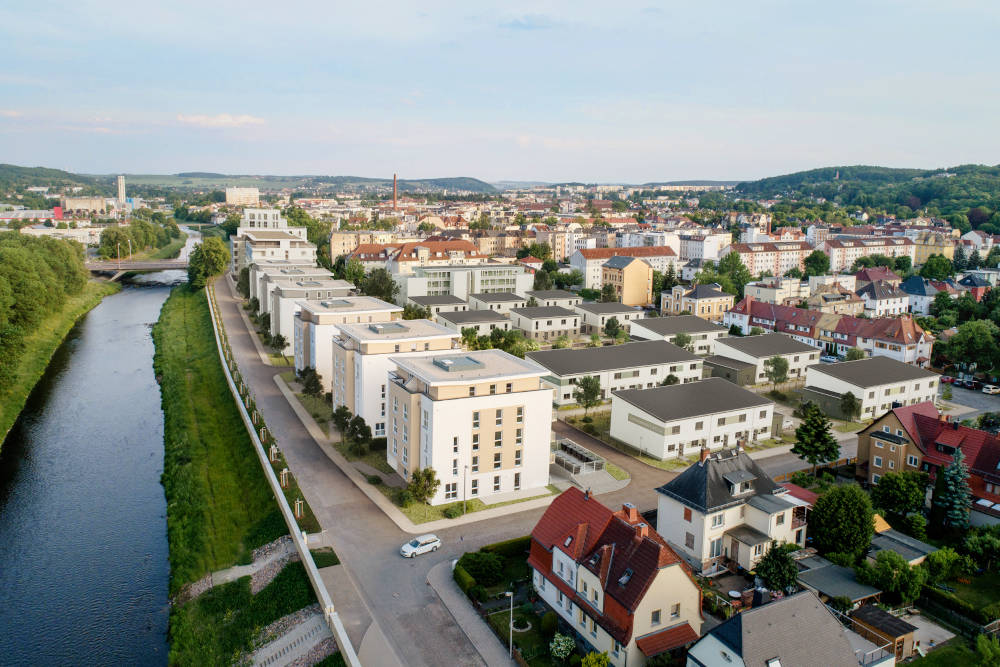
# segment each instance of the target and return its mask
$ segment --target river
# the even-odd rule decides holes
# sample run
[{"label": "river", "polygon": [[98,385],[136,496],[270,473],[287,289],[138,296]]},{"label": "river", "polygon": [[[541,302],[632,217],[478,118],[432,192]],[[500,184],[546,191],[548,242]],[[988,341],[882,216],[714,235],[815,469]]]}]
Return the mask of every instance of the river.
[{"label": "river", "polygon": [[[150,333],[172,284],[186,280],[183,271],[167,271],[140,276],[119,293],[106,298],[72,329],[32,394],[0,451],[0,665],[163,665],[167,661],[168,568],[164,494],[160,482],[163,460],[163,422],[159,388],[152,369],[154,347]],[[192,232],[181,254],[185,257],[198,238]]]}]

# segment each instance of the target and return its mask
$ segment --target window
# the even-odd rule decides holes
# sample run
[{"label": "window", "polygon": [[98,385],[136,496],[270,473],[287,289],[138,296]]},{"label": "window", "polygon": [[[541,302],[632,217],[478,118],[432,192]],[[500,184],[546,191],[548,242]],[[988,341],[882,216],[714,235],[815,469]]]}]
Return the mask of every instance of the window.
[{"label": "window", "polygon": [[873,474],[872,477],[872,482],[873,484],[877,484],[881,477],[881,476],[877,474]]},{"label": "window", "polygon": [[506,384],[506,393],[511,393],[513,389],[513,384],[509,382],[507,383]]},{"label": "window", "polygon": [[472,435],[472,449],[475,451],[479,449],[479,434],[477,433]]},{"label": "window", "polygon": [[452,465],[453,472],[453,476],[457,476],[458,474],[458,459],[453,459],[453,467]]},{"label": "window", "polygon": [[619,655],[621,651],[622,647],[622,646],[616,639],[613,643],[613,652],[615,655]]},{"label": "window", "polygon": [[592,637],[596,637],[596,626],[593,618],[588,617],[588,628],[590,633]]},{"label": "window", "polygon": [[703,421],[699,421],[695,423],[695,431],[699,431],[703,429],[704,423]]},{"label": "window", "polygon": [[519,423],[523,423],[524,409],[523,407],[518,407],[517,409],[516,418],[516,422]]},{"label": "window", "polygon": [[520,490],[521,486],[521,475],[519,472],[514,474],[514,489],[516,490]]},{"label": "window", "polygon": [[658,626],[661,622],[661,610],[658,609],[651,612],[651,626]]},{"label": "window", "polygon": [[468,394],[471,398],[472,397],[476,395],[476,390],[475,386],[470,386],[468,390]]},{"label": "window", "polygon": [[767,411],[765,410],[761,410],[759,414],[759,416],[761,419],[766,418]]},{"label": "window", "polygon": [[502,466],[501,459],[502,453],[497,451],[494,455],[493,464],[494,469],[498,469]]},{"label": "window", "polygon": [[683,517],[685,521],[690,522],[692,521],[692,510],[689,508],[685,507],[683,510]]},{"label": "window", "polygon": [[710,542],[710,550],[709,557],[718,557],[722,555],[722,550],[723,538],[720,537],[715,539]]},{"label": "window", "polygon": [[889,459],[888,464],[889,469],[894,469],[894,460],[890,460]]},{"label": "window", "polygon": [[765,545],[759,544],[754,546],[754,555],[757,556],[762,555],[764,546]]},{"label": "window", "polygon": [[490,395],[495,395],[497,387],[496,384],[490,384],[489,388],[490,392]]},{"label": "window", "polygon": [[458,437],[454,435],[453,440],[453,453],[458,453],[459,449],[458,441]]},{"label": "window", "polygon": [[912,455],[908,455],[907,458],[907,464],[912,467],[917,467],[918,465],[918,459],[916,456]]},{"label": "window", "polygon": [[522,450],[518,448],[515,452],[514,465],[517,466],[522,466]]},{"label": "window", "polygon": [[477,411],[473,413],[472,418],[473,422],[472,424],[472,428],[480,428],[480,413]]},{"label": "window", "polygon": [[457,483],[450,483],[445,485],[445,499],[453,499],[457,498]]},{"label": "window", "polygon": [[673,619],[679,618],[680,614],[680,603],[676,603],[671,606],[670,613],[670,618]]},{"label": "window", "polygon": [[478,472],[479,470],[479,457],[477,456],[473,456],[472,458],[471,469],[472,472]]},{"label": "window", "polygon": [[495,422],[496,426],[502,426],[502,410],[498,409],[497,411],[496,409],[496,417]]},{"label": "window", "polygon": [[423,410],[422,415],[422,425],[425,429],[429,427],[429,413],[427,410]]},{"label": "window", "polygon": [[688,531],[685,535],[685,544],[686,548],[690,549],[694,549],[694,535]]},{"label": "window", "polygon": [[473,496],[477,496],[478,494],[478,479],[473,479],[471,482],[471,495]]},{"label": "window", "polygon": [[671,427],[671,433],[672,435],[676,435],[680,433],[680,427],[679,425],[675,425]]},{"label": "window", "polygon": [[493,479],[493,492],[499,492],[501,488],[501,479],[499,475],[495,475]]},{"label": "window", "polygon": [[776,516],[776,525],[780,526],[785,524],[785,513],[782,512]]},{"label": "window", "polygon": [[516,436],[515,443],[518,447],[523,444],[523,431],[519,427],[516,431]]},{"label": "window", "polygon": [[502,447],[502,432],[497,430],[494,434],[494,443],[495,447]]},{"label": "window", "polygon": [[880,469],[883,465],[883,460],[881,456],[875,456],[873,465],[876,467],[880,467]]},{"label": "window", "polygon": [[724,525],[724,513],[720,512],[712,516],[711,524],[712,528],[716,528],[720,527]]},{"label": "window", "polygon": [[875,443],[875,447],[880,449],[884,448],[884,444],[881,442],[877,440],[875,440],[874,445]]}]

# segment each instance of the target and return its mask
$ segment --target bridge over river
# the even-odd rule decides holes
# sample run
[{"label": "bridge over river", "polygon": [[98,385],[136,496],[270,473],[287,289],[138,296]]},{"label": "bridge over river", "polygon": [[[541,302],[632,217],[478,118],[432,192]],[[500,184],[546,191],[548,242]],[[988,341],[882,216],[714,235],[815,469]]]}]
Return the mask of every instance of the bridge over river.
[{"label": "bridge over river", "polygon": [[95,273],[112,273],[112,282],[128,272],[173,270],[186,270],[188,266],[188,259],[183,259],[148,260],[126,261],[111,260],[107,261],[89,261],[84,264],[88,270]]}]

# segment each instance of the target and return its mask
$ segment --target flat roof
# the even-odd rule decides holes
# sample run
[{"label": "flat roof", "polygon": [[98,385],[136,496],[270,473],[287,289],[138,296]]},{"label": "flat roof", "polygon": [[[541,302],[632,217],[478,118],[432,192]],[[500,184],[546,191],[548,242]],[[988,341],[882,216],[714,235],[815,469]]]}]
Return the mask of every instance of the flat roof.
[{"label": "flat roof", "polygon": [[641,320],[636,323],[658,335],[668,336],[683,333],[717,332],[726,330],[709,321],[694,315],[676,315],[672,316],[656,317]]},{"label": "flat roof", "polygon": [[524,293],[528,296],[534,297],[537,299],[582,299],[579,295],[569,291],[563,290],[529,290]]},{"label": "flat roof", "polygon": [[530,360],[520,359],[501,350],[491,349],[417,357],[393,357],[392,361],[402,369],[418,377],[429,385],[454,384],[467,384],[472,381],[479,381],[491,379],[512,379],[520,377],[540,377],[546,370]]},{"label": "flat roof", "polygon": [[704,363],[715,366],[720,366],[737,371],[756,368],[755,364],[718,355],[711,355],[704,358]]},{"label": "flat roof", "polygon": [[487,322],[491,323],[509,321],[509,318],[504,314],[490,310],[471,310],[467,311],[459,311],[439,313],[435,316],[456,324],[466,324]]},{"label": "flat roof", "polygon": [[736,336],[728,336],[717,341],[716,352],[724,356],[724,351],[719,349],[719,345],[727,346],[733,349],[758,358],[767,358],[777,355],[783,355],[816,352],[820,352],[819,348],[812,347],[793,338],[783,333],[767,333],[759,335],[742,337]]},{"label": "flat roof", "polygon": [[257,240],[287,240],[306,241],[300,237],[285,231],[268,229],[247,229],[241,236],[245,238],[249,238]]},{"label": "flat roof", "polygon": [[528,319],[540,319],[562,317],[580,317],[579,313],[560,306],[539,306],[537,307],[512,308],[511,312]]},{"label": "flat roof", "polygon": [[773,401],[721,378],[709,378],[695,382],[645,389],[623,390],[615,391],[613,395],[629,403],[660,420],[666,422],[698,416],[768,405],[773,405]]},{"label": "flat roof", "polygon": [[876,356],[858,360],[809,366],[809,372],[821,373],[859,387],[867,387],[928,378],[937,377],[935,373],[920,368],[916,366],[897,361],[885,356]]},{"label": "flat roof", "polygon": [[276,283],[276,289],[280,290],[291,289],[313,289],[320,288],[343,289],[348,289],[352,290],[356,289],[354,284],[344,280],[329,278],[322,276],[310,276],[289,277],[285,276],[280,279],[272,281]]},{"label": "flat roof", "polygon": [[454,295],[435,295],[431,296],[411,296],[407,299],[417,304],[423,306],[446,305],[459,305],[466,304],[466,301]]},{"label": "flat roof", "polygon": [[615,369],[699,361],[697,356],[667,341],[659,340],[626,343],[621,345],[571,349],[554,349],[529,353],[527,356],[557,375],[571,375],[597,372]]},{"label": "flat roof", "polygon": [[420,338],[439,338],[444,337],[455,338],[459,335],[453,330],[445,326],[427,319],[399,320],[381,323],[355,324],[338,325],[341,335],[363,342],[373,342],[391,340],[404,340]]},{"label": "flat roof", "polygon": [[830,597],[847,597],[853,602],[857,602],[879,594],[881,590],[862,584],[857,581],[854,570],[831,564],[825,566],[807,570],[798,574],[798,581],[804,585]]},{"label": "flat roof", "polygon": [[370,296],[344,296],[342,297],[333,297],[326,299],[310,299],[300,301],[302,308],[316,314],[333,313],[340,314],[350,312],[375,311],[385,310],[394,311],[402,311],[403,309],[395,305]]},{"label": "flat roof", "polygon": [[605,314],[628,313],[641,312],[641,309],[629,306],[616,302],[588,302],[577,304],[574,308],[596,314]]},{"label": "flat roof", "polygon": [[509,292],[489,292],[487,293],[475,293],[469,295],[469,299],[475,299],[484,302],[496,303],[509,302],[522,302],[527,300],[527,297],[522,296]]}]

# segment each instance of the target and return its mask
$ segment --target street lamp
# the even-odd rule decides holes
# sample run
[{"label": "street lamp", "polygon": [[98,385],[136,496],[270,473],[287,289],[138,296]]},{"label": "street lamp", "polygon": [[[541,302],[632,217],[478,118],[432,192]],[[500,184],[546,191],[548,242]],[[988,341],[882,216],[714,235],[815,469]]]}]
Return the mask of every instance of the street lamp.
[{"label": "street lamp", "polygon": [[467,503],[468,489],[466,480],[469,466],[466,464],[463,471],[463,516],[467,511]]},{"label": "street lamp", "polygon": [[513,624],[513,592],[508,590],[505,594],[510,600],[509,634],[509,656],[512,660],[512,654],[513,646],[512,642]]},{"label": "street lamp", "polygon": [[131,239],[129,238],[127,239],[128,243],[129,250],[128,255],[128,257],[131,258],[132,250],[131,243]]},{"label": "street lamp", "polygon": [[117,244],[116,242],[118,261],[118,268],[120,271],[121,267],[120,244],[120,242],[119,241]]}]

